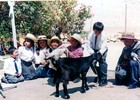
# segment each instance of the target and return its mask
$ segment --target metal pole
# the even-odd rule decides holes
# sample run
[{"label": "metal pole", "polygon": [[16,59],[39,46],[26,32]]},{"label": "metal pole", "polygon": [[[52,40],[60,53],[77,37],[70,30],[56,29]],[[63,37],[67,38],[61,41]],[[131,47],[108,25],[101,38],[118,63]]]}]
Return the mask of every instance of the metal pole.
[{"label": "metal pole", "polygon": [[17,45],[16,32],[15,21],[14,10],[14,6],[15,4],[13,0],[11,1],[12,0],[8,0],[8,4],[10,7],[9,15],[11,18],[12,29],[13,37],[14,47],[18,48],[17,47]]},{"label": "metal pole", "polygon": [[17,47],[17,44],[16,33],[15,21],[15,17],[13,12],[12,25],[12,29],[13,35],[14,47],[18,48]]},{"label": "metal pole", "polygon": [[125,4],[125,33],[127,30],[127,4]]}]

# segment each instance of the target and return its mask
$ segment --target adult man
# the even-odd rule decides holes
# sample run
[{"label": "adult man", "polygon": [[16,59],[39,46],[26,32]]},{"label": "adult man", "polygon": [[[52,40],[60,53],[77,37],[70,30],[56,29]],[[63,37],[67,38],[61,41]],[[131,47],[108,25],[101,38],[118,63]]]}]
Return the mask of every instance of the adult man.
[{"label": "adult man", "polygon": [[[104,28],[104,24],[103,26],[102,22],[96,22],[95,24],[94,22],[93,29],[93,33],[89,34],[88,37],[88,41],[89,39],[88,43],[91,49],[92,48],[94,51],[96,56],[96,60],[98,61],[95,62],[94,63],[95,65],[92,66],[96,66],[96,64],[98,62],[99,63],[99,67],[96,67],[96,72],[97,70],[96,74],[98,75],[99,82],[99,86],[103,86],[107,85],[107,67],[106,58],[108,49],[107,44],[107,35],[103,33],[102,32]],[[95,73],[95,69],[92,68],[92,69]]]},{"label": "adult man", "polygon": [[124,32],[126,33],[123,33],[121,38],[119,39],[124,42],[125,47],[124,47],[121,55],[118,61],[118,62],[117,66],[121,67],[125,72],[126,70],[126,75],[122,76],[122,75],[117,74],[117,69],[115,75],[115,79],[117,84],[121,84],[128,85],[128,89],[136,88],[137,87],[139,83],[140,68],[139,64],[140,66],[140,58],[139,60],[140,54],[140,42],[138,42],[138,40],[134,37],[134,33],[130,32],[132,33]]}]

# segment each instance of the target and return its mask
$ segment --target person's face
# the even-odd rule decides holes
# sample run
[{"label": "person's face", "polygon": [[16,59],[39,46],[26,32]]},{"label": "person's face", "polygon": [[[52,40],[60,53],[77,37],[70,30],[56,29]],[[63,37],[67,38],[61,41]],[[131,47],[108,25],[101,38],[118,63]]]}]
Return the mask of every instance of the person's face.
[{"label": "person's face", "polygon": [[24,47],[30,48],[31,46],[31,40],[29,39],[25,39],[24,45],[26,46]]},{"label": "person's face", "polygon": [[59,45],[59,41],[57,40],[52,40],[51,43],[51,47],[54,49],[58,48]]},{"label": "person's face", "polygon": [[125,46],[131,46],[133,44],[134,40],[130,39],[124,39],[121,41],[123,41]]},{"label": "person's face", "polygon": [[70,43],[72,47],[76,47],[79,43],[76,39],[72,38],[71,37]]},{"label": "person's face", "polygon": [[101,33],[101,31],[93,30],[96,36],[100,35]]},{"label": "person's face", "polygon": [[15,58],[19,55],[18,50],[14,50],[14,51],[11,55],[11,57]]},{"label": "person's face", "polygon": [[47,44],[47,41],[45,40],[39,40],[38,43],[39,41],[39,45],[41,48],[45,48]]}]

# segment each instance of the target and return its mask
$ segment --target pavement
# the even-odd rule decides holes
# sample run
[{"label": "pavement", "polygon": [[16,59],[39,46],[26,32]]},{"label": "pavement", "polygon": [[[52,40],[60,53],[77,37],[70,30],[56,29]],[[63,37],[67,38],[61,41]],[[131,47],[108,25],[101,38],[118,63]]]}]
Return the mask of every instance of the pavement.
[{"label": "pavement", "polygon": [[[99,87],[98,84],[93,82],[95,75],[90,68],[87,75],[88,86],[89,84],[89,90],[84,93],[80,93],[81,83],[81,81],[77,83],[70,82],[68,86],[68,91],[70,96],[70,100],[112,100],[135,100],[140,100],[140,88],[132,89],[127,89],[127,87],[125,86],[119,86],[115,85],[115,79],[114,81],[115,75],[114,70],[116,66],[117,62],[118,59],[123,46],[123,44],[121,43],[109,43],[109,50],[107,58],[108,66],[108,85],[107,85],[103,87]],[[41,78],[34,80],[26,81],[16,84],[6,84],[2,83],[2,85],[4,88],[3,94],[7,97],[5,99],[0,96],[0,100],[62,100],[64,96],[63,97],[63,92],[62,83],[60,86],[60,95],[57,99],[54,95],[55,93],[55,87],[53,83],[52,85],[52,79],[50,78]],[[0,75],[2,75],[2,70],[0,70]],[[0,59],[1,61],[1,57]],[[11,87],[13,88],[10,88]]]}]

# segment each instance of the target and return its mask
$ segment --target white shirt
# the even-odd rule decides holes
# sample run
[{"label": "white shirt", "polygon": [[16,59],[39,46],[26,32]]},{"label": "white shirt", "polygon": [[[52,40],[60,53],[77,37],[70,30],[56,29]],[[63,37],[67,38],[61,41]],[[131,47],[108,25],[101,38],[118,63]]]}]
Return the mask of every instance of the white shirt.
[{"label": "white shirt", "polygon": [[107,35],[103,33],[101,33],[98,37],[97,35],[96,47],[95,46],[95,37],[96,35],[94,33],[90,33],[88,36],[88,44],[90,47],[91,48],[96,50],[100,50],[99,51],[102,55],[107,49]]},{"label": "white shirt", "polygon": [[34,58],[34,54],[35,48],[34,51],[32,46],[30,49],[25,47],[26,46],[20,46],[18,50],[19,54],[19,58],[22,60],[26,61],[27,62],[32,62],[32,61]]},{"label": "white shirt", "polygon": [[[4,63],[4,73],[12,75],[15,75],[16,72],[14,60],[15,60],[15,59],[11,57],[7,59],[6,59]],[[18,57],[15,62],[16,62],[18,69],[18,73],[20,73],[21,75],[22,70],[21,65],[21,61]]]},{"label": "white shirt", "polygon": [[37,55],[36,51],[34,55],[35,59],[35,64],[40,64],[41,61],[44,60],[45,56],[46,58],[46,52],[47,48],[43,48],[45,49],[40,49],[39,54],[40,55]]}]

